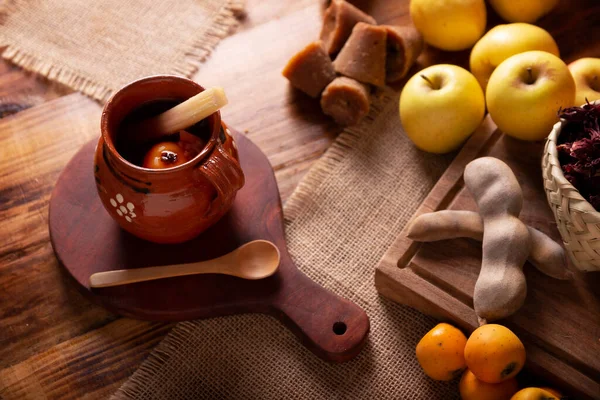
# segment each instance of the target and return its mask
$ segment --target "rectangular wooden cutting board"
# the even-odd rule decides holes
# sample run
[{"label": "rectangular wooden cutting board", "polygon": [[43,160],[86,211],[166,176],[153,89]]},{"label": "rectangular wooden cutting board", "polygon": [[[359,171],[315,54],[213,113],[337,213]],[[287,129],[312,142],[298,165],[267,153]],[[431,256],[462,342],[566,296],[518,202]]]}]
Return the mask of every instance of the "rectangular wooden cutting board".
[{"label": "rectangular wooden cutting board", "polygon": [[[533,372],[570,391],[572,395],[584,398],[600,399],[600,273],[577,273],[573,281],[559,281],[542,274],[528,263],[524,268],[528,286],[526,303],[514,316],[498,322],[511,328],[524,342],[527,352],[527,366]],[[453,322],[469,333],[479,325],[473,309],[472,295],[481,264],[481,244],[469,239],[458,239],[429,243],[418,243],[406,238],[406,227],[385,254],[376,268],[375,281],[379,293],[397,302],[408,305],[440,319]],[[520,218],[526,223],[546,233],[559,242],[560,238],[552,213],[546,200],[541,173],[541,158],[544,144],[519,141],[502,134],[488,116],[457,156],[414,215],[445,209],[477,210],[476,204],[465,187],[462,177],[465,166],[473,159],[484,156],[492,156],[501,159],[511,167],[523,189],[524,203]]]}]

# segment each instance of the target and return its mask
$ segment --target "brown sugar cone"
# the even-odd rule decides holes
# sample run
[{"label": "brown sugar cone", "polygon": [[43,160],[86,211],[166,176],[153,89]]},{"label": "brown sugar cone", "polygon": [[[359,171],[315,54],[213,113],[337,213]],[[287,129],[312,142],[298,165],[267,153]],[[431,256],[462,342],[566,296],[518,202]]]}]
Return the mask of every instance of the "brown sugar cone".
[{"label": "brown sugar cone", "polygon": [[350,37],[333,63],[336,72],[352,78],[364,83],[368,83],[381,87],[385,86],[386,46],[386,42],[387,32],[385,28],[364,23],[358,23],[354,28]]},{"label": "brown sugar cone", "polygon": [[424,44],[422,35],[412,26],[381,26],[387,30],[387,40],[386,45],[387,49],[386,60],[386,83],[392,83],[397,82],[405,76],[423,50]]},{"label": "brown sugar cone", "polygon": [[320,36],[326,50],[330,54],[338,52],[342,47],[352,32],[353,27],[359,22],[363,22],[375,25],[376,23],[375,19],[360,10],[353,5],[343,0],[333,0],[325,12],[323,24]]},{"label": "brown sugar cone", "polygon": [[312,97],[317,98],[328,84],[336,78],[336,74],[333,67],[330,57],[324,49],[321,41],[316,41],[311,43],[291,58],[282,72],[283,76],[287,78],[293,86]]},{"label": "brown sugar cone", "polygon": [[338,77],[326,87],[322,94],[321,101],[321,106],[322,110],[325,114],[330,116],[340,125],[348,126],[357,124],[369,112],[370,92],[370,88],[366,85],[348,77]]}]

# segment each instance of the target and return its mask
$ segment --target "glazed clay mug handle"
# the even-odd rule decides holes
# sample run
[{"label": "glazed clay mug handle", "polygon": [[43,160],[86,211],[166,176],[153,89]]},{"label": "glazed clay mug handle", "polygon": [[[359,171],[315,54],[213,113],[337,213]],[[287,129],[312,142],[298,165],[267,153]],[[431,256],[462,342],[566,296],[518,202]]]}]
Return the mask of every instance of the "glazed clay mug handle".
[{"label": "glazed clay mug handle", "polygon": [[207,161],[201,165],[199,169],[204,176],[208,179],[215,188],[217,192],[217,198],[213,200],[207,215],[209,218],[220,212],[222,208],[231,205],[233,198],[238,190],[243,186],[245,181],[243,172],[237,160],[227,153],[220,142],[218,143]]}]

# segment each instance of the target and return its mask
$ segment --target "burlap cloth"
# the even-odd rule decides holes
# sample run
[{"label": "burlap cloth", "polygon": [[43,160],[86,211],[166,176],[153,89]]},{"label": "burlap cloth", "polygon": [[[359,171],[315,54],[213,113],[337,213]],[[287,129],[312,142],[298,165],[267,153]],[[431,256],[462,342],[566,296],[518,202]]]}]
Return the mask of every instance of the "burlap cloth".
[{"label": "burlap cloth", "polygon": [[102,102],[108,99],[113,91],[132,81],[145,76],[164,73],[190,77],[215,46],[237,23],[235,16],[243,11],[244,0],[163,0],[159,1],[139,0],[0,0],[0,47],[5,47],[2,57],[24,68],[80,91]]},{"label": "burlap cloth", "polygon": [[379,260],[449,163],[450,158],[425,154],[415,149],[403,133],[398,116],[398,95],[387,95],[374,105],[372,114],[357,128],[346,130],[307,174],[285,206],[286,230],[289,249],[298,267],[318,283],[360,305],[370,317],[371,329],[368,343],[357,358],[344,364],[327,364],[304,348],[286,328],[273,318],[261,315],[244,315],[179,323],[150,355],[140,368],[115,394],[114,399],[417,399],[459,399],[457,383],[437,383],[426,377],[416,361],[414,350],[419,339],[436,324],[435,320],[407,307],[396,304],[379,296],[374,285],[374,269]]},{"label": "burlap cloth", "polygon": [[[458,399],[456,383],[435,383],[423,374],[415,359],[414,348],[419,339],[435,324],[434,320],[416,311],[381,298],[374,288],[374,267],[446,167],[450,158],[427,155],[415,149],[403,134],[398,118],[397,95],[388,94],[377,100],[369,117],[357,128],[346,130],[305,177],[285,206],[286,229],[289,249],[298,267],[315,281],[361,306],[371,318],[371,332],[367,345],[356,359],[343,365],[326,363],[304,348],[290,332],[273,318],[261,315],[245,315],[179,323],[137,371],[115,394],[115,399],[424,399]],[[163,73],[191,76],[211,50],[236,24],[235,15],[243,10],[243,0],[112,0],[92,1],[69,0],[0,0],[0,46],[5,48],[1,56],[22,67],[67,85],[103,102],[115,89],[142,76]]]}]

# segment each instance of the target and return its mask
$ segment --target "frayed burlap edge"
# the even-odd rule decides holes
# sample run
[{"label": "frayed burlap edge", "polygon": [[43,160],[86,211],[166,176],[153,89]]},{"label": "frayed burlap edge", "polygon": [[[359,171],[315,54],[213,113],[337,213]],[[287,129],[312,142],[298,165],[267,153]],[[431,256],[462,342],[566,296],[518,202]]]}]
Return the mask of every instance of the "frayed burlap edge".
[{"label": "frayed burlap edge", "polygon": [[[67,67],[59,67],[48,61],[42,60],[12,44],[8,43],[8,39],[0,33],[0,46],[5,48],[2,51],[2,58],[26,70],[42,76],[50,80],[63,84],[92,98],[102,103],[106,102],[117,88],[110,87],[108,83],[101,83],[87,77],[81,72]],[[185,52],[185,57],[175,65],[173,73],[191,77],[198,69],[200,64],[205,60],[220,41],[234,30],[239,24],[238,18],[242,15],[245,9],[245,0],[228,0],[212,19],[210,27],[193,40]],[[10,0],[0,3],[0,23],[4,22],[10,15],[26,5],[30,0]]]},{"label": "frayed burlap edge", "polygon": [[312,198],[312,194],[321,184],[331,172],[333,168],[342,161],[347,153],[354,148],[362,136],[370,134],[370,128],[385,106],[391,100],[392,96],[388,91],[377,93],[370,106],[370,113],[357,126],[346,128],[338,137],[319,160],[313,165],[305,176],[298,185],[291,196],[287,201],[284,208],[284,216],[285,224],[288,225],[299,215],[303,212],[304,207]]},{"label": "frayed burlap edge", "polygon": [[[310,169],[306,175],[298,185],[284,207],[284,218],[286,226],[292,223],[294,219],[301,215],[305,206],[311,202],[312,195],[321,185],[327,177],[355,146],[363,135],[370,134],[370,128],[377,117],[393,97],[389,92],[379,92],[370,106],[370,113],[358,126],[345,129],[323,155]],[[157,372],[181,346],[185,346],[188,335],[194,332],[195,328],[192,321],[178,323],[151,353],[129,380],[125,382],[111,398],[111,400],[135,399],[141,396],[143,389],[152,384]]]}]

